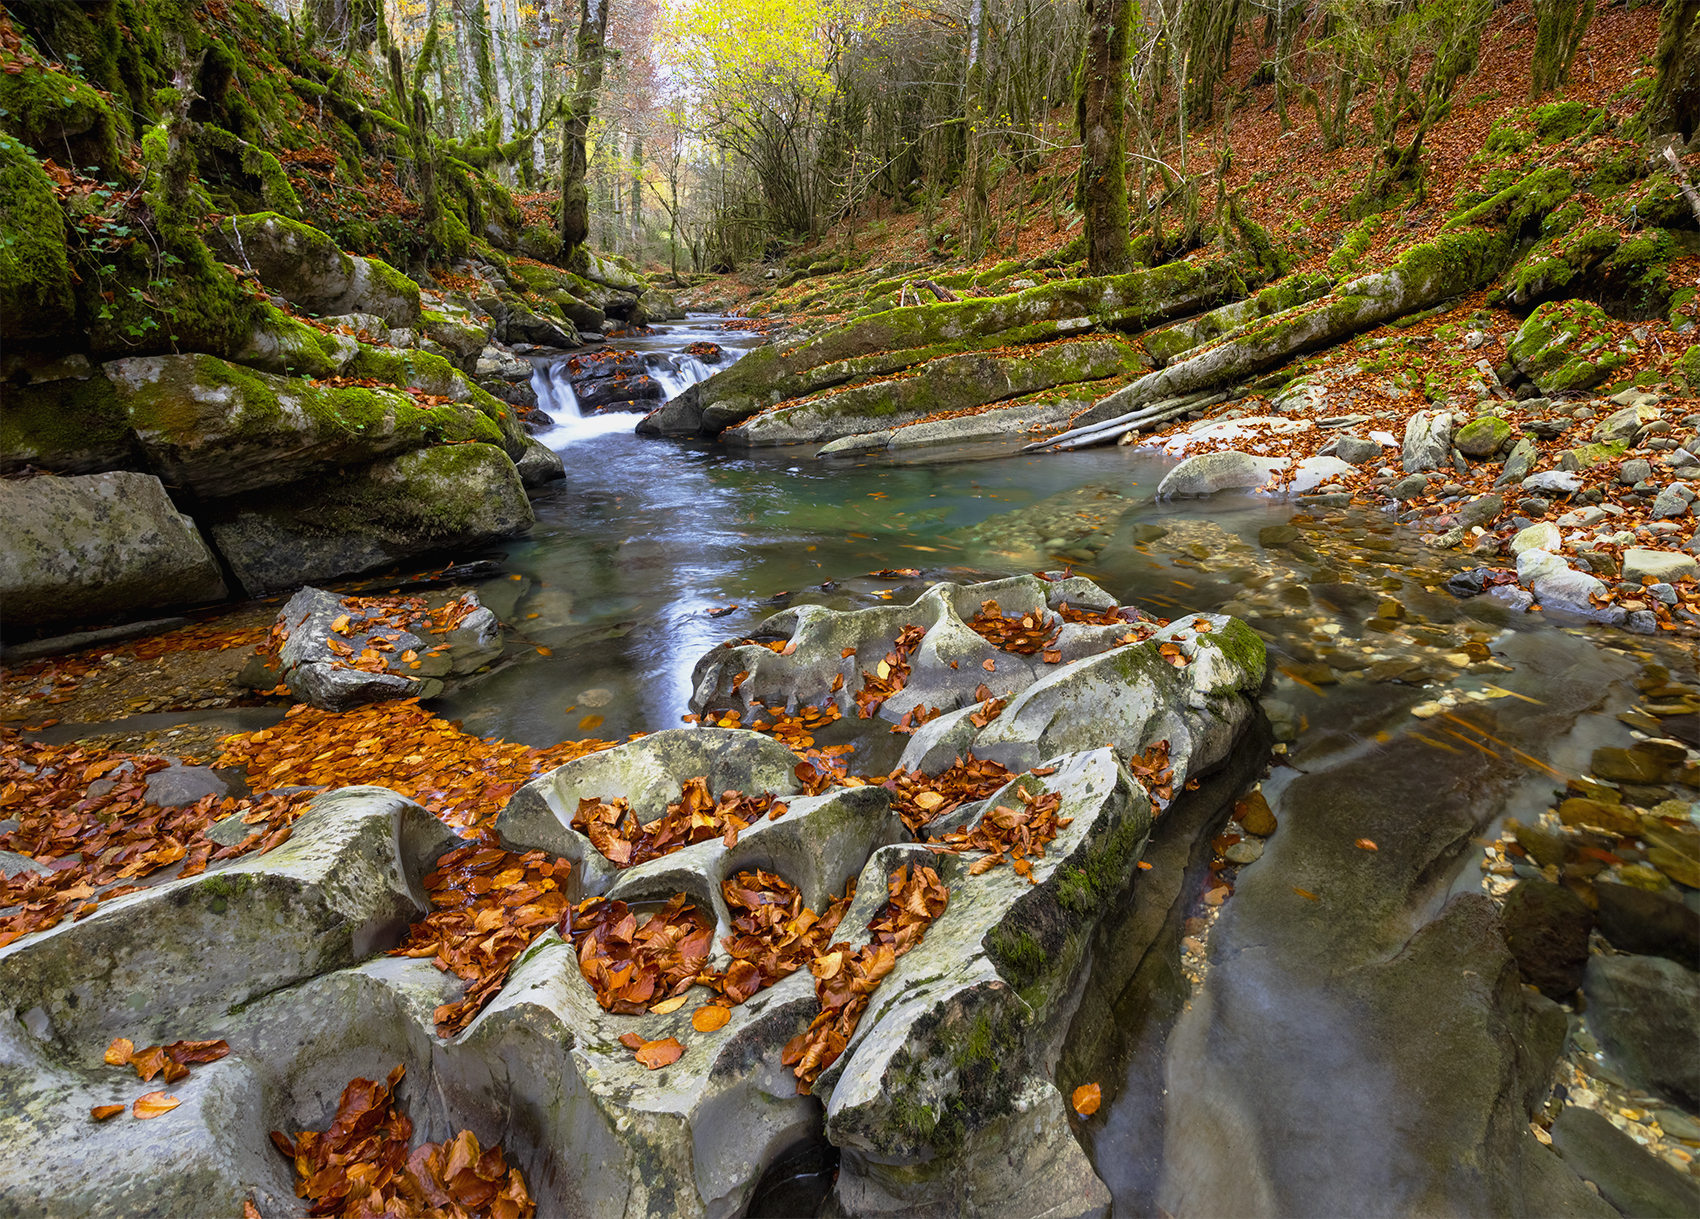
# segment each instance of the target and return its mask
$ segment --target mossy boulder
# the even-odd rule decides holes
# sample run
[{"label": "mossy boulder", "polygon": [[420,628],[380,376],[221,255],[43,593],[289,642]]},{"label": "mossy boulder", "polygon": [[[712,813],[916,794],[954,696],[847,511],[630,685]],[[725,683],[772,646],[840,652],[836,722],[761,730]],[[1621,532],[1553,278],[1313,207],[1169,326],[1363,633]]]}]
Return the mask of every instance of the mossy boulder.
[{"label": "mossy boulder", "polygon": [[1582,300],[1544,303],[1523,322],[1507,348],[1511,363],[1546,395],[1585,390],[1604,382],[1628,363],[1628,356],[1618,348],[1610,319],[1599,307]]},{"label": "mossy boulder", "polygon": [[1460,428],[1453,437],[1453,445],[1467,457],[1486,458],[1499,451],[1512,434],[1511,426],[1504,420],[1494,416],[1487,416],[1473,420]]},{"label": "mossy boulder", "polygon": [[328,377],[343,373],[361,345],[349,336],[321,330],[267,303],[246,342],[230,355],[231,361],[266,372],[286,376]]},{"label": "mossy boulder", "polygon": [[487,320],[465,307],[442,303],[433,308],[421,310],[417,327],[420,332],[446,352],[448,357],[461,371],[470,373],[475,369],[478,356],[489,342],[490,328]]},{"label": "mossy boulder", "polygon": [[421,449],[392,458],[294,483],[283,490],[272,490],[211,504],[202,515],[204,527],[246,591],[253,595],[388,566],[402,559],[437,551],[465,552],[526,531],[534,520],[519,474],[504,450],[493,444],[453,444]]},{"label": "mossy boulder", "polygon": [[148,463],[165,478],[203,498],[215,498],[286,484],[338,467],[438,444],[468,441],[502,444],[500,428],[473,406],[455,403],[425,407],[401,391],[355,387],[334,388],[259,372],[201,354],[120,359],[104,366]]},{"label": "mossy boulder", "polygon": [[413,327],[420,319],[419,286],[385,262],[346,254],[326,233],[273,212],[227,217],[207,233],[207,241],[230,263],[252,269],[264,284],[297,306],[318,314],[370,313],[384,318],[392,327]]},{"label": "mossy boulder", "polygon": [[1700,344],[1695,344],[1688,347],[1681,357],[1675,363],[1674,370],[1686,383],[1691,392],[1700,392]]},{"label": "mossy boulder", "polygon": [[65,219],[49,178],[29,149],[15,139],[0,134],[0,338],[7,344],[37,342],[52,346],[66,345],[74,338],[76,307],[73,274],[67,256]]},{"label": "mossy boulder", "polygon": [[760,348],[714,376],[686,390],[638,425],[641,434],[664,435],[716,434],[770,404],[843,384],[858,376],[899,370],[951,352],[1039,342],[1103,327],[1138,331],[1243,293],[1243,282],[1226,259],[1177,264],[1122,276],[1058,281],[999,297],[979,298],[894,309],[837,326],[791,349]]},{"label": "mossy boulder", "polygon": [[926,362],[911,376],[842,389],[756,415],[722,434],[729,445],[754,446],[817,442],[888,428],[935,414],[966,410],[1055,386],[1135,375],[1144,368],[1135,350],[1124,341],[1112,338],[1065,340],[1017,355],[995,356],[983,353],[965,353]]},{"label": "mossy boulder", "polygon": [[37,63],[14,60],[10,66],[22,69],[0,74],[0,127],[42,156],[68,158],[73,167],[86,172],[98,168],[113,176],[122,170],[116,141],[121,128],[110,103],[90,84],[64,72],[45,69]]},{"label": "mossy boulder", "polygon": [[0,399],[0,473],[10,473],[27,465],[61,474],[84,474],[131,467],[141,464],[127,413],[110,380],[82,356],[71,357],[81,367],[69,375],[26,385],[6,384]]},{"label": "mossy boulder", "polygon": [[140,473],[114,472],[94,475],[0,480],[0,592],[7,630],[93,618],[111,618],[222,598],[227,594],[218,565],[193,521],[176,510],[157,477]]}]

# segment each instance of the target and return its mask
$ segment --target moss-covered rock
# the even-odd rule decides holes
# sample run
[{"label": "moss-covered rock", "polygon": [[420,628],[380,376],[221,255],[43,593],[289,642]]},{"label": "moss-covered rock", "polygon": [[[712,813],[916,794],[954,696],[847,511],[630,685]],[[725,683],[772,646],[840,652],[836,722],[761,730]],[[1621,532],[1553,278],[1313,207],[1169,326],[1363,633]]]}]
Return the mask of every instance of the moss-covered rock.
[{"label": "moss-covered rock", "polygon": [[202,524],[248,593],[256,594],[383,567],[405,558],[447,549],[468,550],[526,531],[534,520],[519,474],[503,449],[491,444],[454,444],[421,449],[396,457],[292,484],[286,492],[269,491],[208,506]]},{"label": "moss-covered rock", "polygon": [[454,403],[425,408],[400,390],[316,386],[303,379],[288,379],[237,366],[205,354],[127,358],[104,365],[149,465],[172,483],[208,499],[291,483],[330,469],[433,445],[466,441],[502,444],[499,426],[472,406]]},{"label": "moss-covered rock", "polygon": [[[1227,259],[1195,263],[1177,263],[1130,275],[1049,282],[1003,297],[978,298],[896,309],[837,326],[791,349],[761,348],[687,391],[639,424],[639,433],[661,435],[715,434],[769,404],[841,384],[857,375],[856,360],[886,360],[892,353],[933,354],[1036,342],[1101,327],[1138,331],[1243,293],[1243,283]],[[716,404],[740,404],[733,409],[709,410]]]},{"label": "moss-covered rock", "polygon": [[43,342],[51,346],[68,345],[74,338],[76,303],[72,272],[67,255],[65,218],[45,171],[25,146],[9,136],[0,136],[0,337],[9,345],[21,342]]},{"label": "moss-covered rock", "polygon": [[930,415],[965,410],[1055,386],[1137,374],[1144,367],[1132,346],[1116,338],[1065,340],[1010,356],[969,353],[941,358],[922,364],[912,376],[847,388],[760,413],[722,434],[726,442],[740,447],[819,442],[889,428]]},{"label": "moss-covered rock", "polygon": [[280,214],[292,220],[300,220],[303,215],[299,199],[277,157],[233,133],[210,124],[203,124],[198,131],[203,178],[209,181],[239,173],[242,179],[240,187],[242,211],[255,207]]},{"label": "moss-covered rock", "polygon": [[1628,362],[1628,355],[1618,350],[1609,319],[1595,304],[1576,300],[1543,304],[1522,323],[1507,349],[1512,364],[1546,394],[1581,391],[1603,383]]},{"label": "moss-covered rock", "polygon": [[264,284],[303,309],[322,314],[370,313],[384,318],[392,327],[412,327],[420,321],[419,287],[384,261],[348,255],[325,233],[272,211],[225,218],[206,237],[230,263],[252,269]]},{"label": "moss-covered rock", "polygon": [[473,372],[478,356],[489,342],[490,332],[488,324],[469,309],[444,303],[434,308],[421,310],[418,325],[419,331],[447,352],[452,362],[464,372]]},{"label": "moss-covered rock", "polygon": [[231,354],[232,361],[270,373],[287,376],[328,377],[344,372],[361,345],[349,336],[319,330],[269,304],[264,305],[257,325],[252,330],[246,343]]},{"label": "moss-covered rock", "polygon": [[85,171],[99,169],[111,176],[122,171],[116,140],[121,128],[108,100],[94,87],[65,72],[49,70],[36,63],[13,61],[12,66],[21,69],[0,74],[0,128],[16,137],[42,157],[69,158],[74,168]]},{"label": "moss-covered rock", "polygon": [[1460,428],[1453,437],[1453,445],[1466,456],[1477,458],[1489,457],[1498,451],[1511,436],[1511,426],[1504,420],[1494,416],[1485,416],[1474,420]]},{"label": "moss-covered rock", "polygon": [[1681,357],[1675,362],[1674,371],[1685,381],[1691,392],[1700,392],[1700,342],[1688,347]]},{"label": "moss-covered rock", "polygon": [[60,474],[84,474],[135,467],[140,461],[127,414],[109,379],[81,357],[75,357],[83,366],[79,374],[30,385],[5,384],[0,400],[0,474],[30,466]]}]

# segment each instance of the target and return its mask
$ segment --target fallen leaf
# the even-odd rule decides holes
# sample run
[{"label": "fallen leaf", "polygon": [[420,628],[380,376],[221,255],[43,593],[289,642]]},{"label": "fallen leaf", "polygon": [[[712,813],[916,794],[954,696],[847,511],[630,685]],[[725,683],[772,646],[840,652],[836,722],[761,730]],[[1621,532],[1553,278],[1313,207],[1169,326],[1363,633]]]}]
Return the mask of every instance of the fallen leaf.
[{"label": "fallen leaf", "polygon": [[92,1118],[97,1121],[105,1121],[123,1112],[127,1106],[121,1104],[110,1104],[92,1107],[90,1111]]},{"label": "fallen leaf", "polygon": [[539,646],[535,649],[538,655],[546,657],[552,657],[553,653],[551,648],[544,646]]},{"label": "fallen leaf", "polygon": [[243,1219],[263,1219],[263,1216],[251,1199],[245,1199],[243,1206]]},{"label": "fallen leaf", "polygon": [[1373,841],[1366,838],[1361,838],[1356,840],[1355,845],[1360,849],[1370,851],[1378,851],[1378,845]]},{"label": "fallen leaf", "polygon": [[982,668],[989,672],[994,672],[996,668],[996,663],[994,658],[987,658],[982,663]]},{"label": "fallen leaf", "polygon": [[1314,902],[1320,902],[1320,898],[1315,894],[1301,888],[1293,887],[1293,892],[1305,899]]},{"label": "fallen leaf", "polygon": [[601,726],[605,722],[603,716],[592,714],[581,718],[578,725],[580,730],[585,731],[592,730]]},{"label": "fallen leaf", "polygon": [[730,1013],[727,1008],[718,1004],[708,1004],[698,1009],[692,1016],[692,1025],[697,1031],[705,1033],[713,1032],[723,1027],[730,1020]]},{"label": "fallen leaf", "polygon": [[181,1104],[181,1099],[161,1091],[154,1091],[137,1098],[132,1107],[133,1115],[139,1119],[150,1119],[171,1111]]},{"label": "fallen leaf", "polygon": [[650,1070],[656,1070],[675,1062],[683,1055],[685,1048],[676,1038],[670,1037],[659,1040],[646,1042],[634,1053],[637,1060]]},{"label": "fallen leaf", "polygon": [[114,1039],[105,1052],[104,1061],[110,1065],[121,1066],[129,1063],[134,1053],[134,1044],[130,1039],[121,1037]]},{"label": "fallen leaf", "polygon": [[1088,1118],[1097,1112],[1101,1103],[1101,1088],[1098,1082],[1079,1086],[1073,1092],[1071,1102],[1074,1109],[1083,1118]]},{"label": "fallen leaf", "polygon": [[620,1043],[630,1049],[635,1050],[639,1048],[645,1043],[645,1039],[640,1035],[634,1032],[628,1032],[621,1035],[619,1039]]},{"label": "fallen leaf", "polygon": [[656,1015],[666,1015],[678,1010],[686,1002],[688,995],[680,994],[650,1007],[650,1013]]}]

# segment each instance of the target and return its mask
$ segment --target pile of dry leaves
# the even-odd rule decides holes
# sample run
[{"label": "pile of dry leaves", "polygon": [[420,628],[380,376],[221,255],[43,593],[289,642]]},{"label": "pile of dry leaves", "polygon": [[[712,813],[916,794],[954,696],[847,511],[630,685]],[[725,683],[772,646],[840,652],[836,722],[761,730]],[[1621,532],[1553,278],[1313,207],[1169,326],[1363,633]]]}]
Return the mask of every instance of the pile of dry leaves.
[{"label": "pile of dry leaves", "polygon": [[967,626],[995,646],[1010,653],[1028,655],[1042,652],[1045,663],[1059,663],[1062,655],[1052,647],[1061,629],[1059,619],[1046,617],[1043,612],[1018,615],[1004,615],[995,599],[982,602],[980,611],[966,622]]},{"label": "pile of dry leaves", "polygon": [[576,948],[581,972],[606,1011],[630,1015],[677,1010],[690,986],[699,982],[715,987],[721,975],[707,969],[714,929],[712,919],[693,905],[685,894],[678,894],[641,924],[623,901],[592,897],[562,917],[561,932]]},{"label": "pile of dry leaves", "polygon": [[788,1042],[782,1053],[782,1064],[793,1068],[799,1094],[807,1094],[813,1081],[844,1052],[874,991],[895,966],[896,959],[921,942],[927,928],[947,907],[950,892],[931,867],[905,865],[888,879],[890,901],[868,925],[871,943],[856,951],[847,944],[834,944],[811,962],[820,1011],[807,1029]]},{"label": "pile of dry leaves", "polygon": [[[211,861],[271,850],[288,838],[291,826],[311,797],[308,793],[272,794],[241,800],[208,796],[191,805],[166,808],[146,801],[147,775],[168,766],[160,756],[117,753],[85,745],[49,746],[26,740],[13,730],[0,728],[0,815],[18,820],[18,827],[0,835],[0,848],[26,855],[52,869],[45,874],[27,869],[0,881],[0,928],[0,948],[25,934],[50,928],[68,914],[81,919],[94,911],[99,903],[139,889],[133,882],[176,864],[179,878],[200,874]],[[224,847],[204,836],[213,821],[236,814],[253,830],[240,842]]]},{"label": "pile of dry leaves", "polygon": [[[1021,808],[999,805],[986,812],[972,828],[944,835],[933,844],[940,850],[986,852],[969,866],[970,875],[978,875],[1007,861],[1017,873],[1033,884],[1032,860],[1043,857],[1047,844],[1073,819],[1056,817],[1061,803],[1061,793],[1052,791],[1036,795],[1019,786],[1013,789]],[[1054,768],[1033,770],[1034,775],[1054,774]]]},{"label": "pile of dry leaves", "polygon": [[976,759],[970,751],[966,760],[961,758],[936,776],[930,777],[920,770],[906,772],[901,769],[895,770],[883,784],[892,794],[892,806],[911,830],[916,831],[928,823],[948,814],[964,804],[987,798],[1002,787],[1013,777],[1011,772],[995,761]]},{"label": "pile of dry leaves", "polygon": [[[925,629],[911,624],[904,627],[895,641],[894,649],[878,662],[873,672],[863,671],[863,686],[854,696],[860,719],[873,718],[883,703],[905,687],[911,670],[908,658],[925,635]],[[854,654],[854,649],[845,649],[844,658]]]},{"label": "pile of dry leaves", "polygon": [[462,1031],[501,988],[515,959],[542,933],[559,922],[569,905],[560,887],[571,865],[567,860],[551,860],[540,850],[522,855],[474,842],[446,853],[423,882],[434,910],[411,926],[405,940],[390,955],[433,958],[437,967],[468,981],[462,1000],[438,1007],[434,1014],[440,1036],[449,1037]]},{"label": "pile of dry leaves", "polygon": [[742,872],[722,883],[722,893],[733,915],[734,934],[723,942],[733,960],[718,987],[732,1004],[738,1004],[816,959],[827,947],[854,895],[854,880],[822,915],[804,905],[800,891],[778,876],[758,869]]},{"label": "pile of dry leaves", "polygon": [[406,1070],[399,1064],[382,1083],[359,1077],[349,1083],[342,1094],[332,1125],[325,1132],[300,1131],[293,1141],[279,1130],[270,1133],[276,1149],[294,1162],[298,1178],[296,1196],[311,1199],[310,1216],[395,1217],[399,1219],[469,1219],[472,1215],[497,1219],[530,1219],[536,1210],[519,1169],[508,1167],[500,1146],[484,1149],[469,1129],[442,1144],[424,1143],[409,1153],[414,1124],[397,1108],[394,1093]]},{"label": "pile of dry leaves", "polygon": [[640,824],[624,796],[607,800],[583,798],[571,823],[608,859],[623,869],[659,857],[696,843],[720,837],[729,849],[744,829],[764,816],[776,821],[789,807],[770,793],[751,797],[734,790],[723,791],[717,800],[708,790],[705,776],[698,776],[684,782],[680,799],[668,804],[664,815],[647,824]]},{"label": "pile of dry leaves", "polygon": [[375,704],[340,713],[321,711],[300,703],[291,708],[283,723],[269,729],[227,737],[217,766],[244,766],[255,789],[282,785],[343,786],[378,783],[417,801],[451,827],[477,828],[497,814],[516,789],[535,776],[586,754],[613,747],[617,742],[593,740],[567,742],[545,749],[478,738],[419,708],[415,698]]}]

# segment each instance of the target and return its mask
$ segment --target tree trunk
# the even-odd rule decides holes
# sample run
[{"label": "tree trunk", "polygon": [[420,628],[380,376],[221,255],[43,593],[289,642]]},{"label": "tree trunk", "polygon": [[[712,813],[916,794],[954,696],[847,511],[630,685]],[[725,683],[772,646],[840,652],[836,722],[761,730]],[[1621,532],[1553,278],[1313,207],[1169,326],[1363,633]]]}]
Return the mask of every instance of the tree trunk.
[{"label": "tree trunk", "polygon": [[1649,135],[1678,134],[1686,141],[1692,139],[1700,129],[1700,0],[1666,0],[1661,13],[1659,44],[1653,60],[1657,76],[1654,91],[1645,111]]},{"label": "tree trunk", "polygon": [[562,125],[562,195],[560,229],[565,257],[584,244],[589,235],[589,201],[586,180],[586,138],[602,81],[605,37],[611,0],[581,0],[582,12],[577,38],[578,73],[575,91],[568,102]]},{"label": "tree trunk", "polygon": [[1125,170],[1125,118],[1130,32],[1136,10],[1135,0],[1085,0],[1086,40],[1077,83],[1077,125],[1083,147],[1078,193],[1084,218],[1088,266],[1094,276],[1124,272],[1133,267]]},{"label": "tree trunk", "polygon": [[985,252],[989,222],[985,139],[986,113],[985,100],[987,75],[984,60],[987,0],[971,0],[969,17],[967,66],[965,96],[966,150],[964,216],[966,256],[970,263],[977,262]]},{"label": "tree trunk", "polygon": [[1534,100],[1564,84],[1581,41],[1595,14],[1595,0],[1535,0],[1534,8],[1537,22],[1537,31],[1532,60],[1530,99]]},{"label": "tree trunk", "polygon": [[643,147],[641,134],[634,132],[632,142],[632,158],[629,202],[628,206],[631,246],[634,260],[642,260],[642,196],[643,174]]}]

